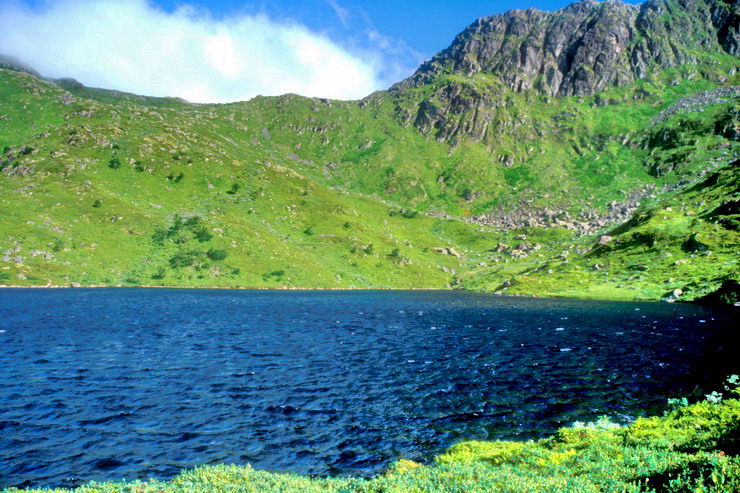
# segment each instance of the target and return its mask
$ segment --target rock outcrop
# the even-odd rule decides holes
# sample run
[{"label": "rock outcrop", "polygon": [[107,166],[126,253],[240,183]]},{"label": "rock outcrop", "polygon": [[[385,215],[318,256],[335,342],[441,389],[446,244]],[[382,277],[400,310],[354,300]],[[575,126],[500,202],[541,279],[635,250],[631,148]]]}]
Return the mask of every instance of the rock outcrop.
[{"label": "rock outcrop", "polygon": [[[528,91],[553,97],[595,94],[611,87],[623,86],[648,76],[651,71],[698,63],[722,53],[737,55],[740,51],[738,0],[651,0],[639,5],[631,5],[616,1],[583,0],[555,12],[546,12],[534,9],[517,10],[479,19],[457,36],[451,46],[423,64],[411,77],[393,86],[389,91],[401,96],[404,91],[436,83],[436,90],[419,104],[415,115],[406,113],[402,118],[441,141],[455,142],[458,136],[468,136],[476,140],[485,140],[492,122],[500,118],[495,109],[506,106],[506,90]],[[506,125],[516,126],[516,120]]]},{"label": "rock outcrop", "polygon": [[698,61],[696,51],[715,53],[723,51],[736,56],[739,52],[738,21],[738,2],[725,3],[719,0],[651,0],[637,6],[615,1],[584,0],[554,12],[545,12],[534,9],[517,10],[479,19],[458,35],[451,46],[420,67],[414,75],[396,85],[395,89],[422,86],[445,74],[475,75],[479,73],[495,74],[509,88],[516,91],[534,89],[551,96],[563,96],[592,94],[612,86],[624,85],[646,76],[651,67],[668,68]]}]

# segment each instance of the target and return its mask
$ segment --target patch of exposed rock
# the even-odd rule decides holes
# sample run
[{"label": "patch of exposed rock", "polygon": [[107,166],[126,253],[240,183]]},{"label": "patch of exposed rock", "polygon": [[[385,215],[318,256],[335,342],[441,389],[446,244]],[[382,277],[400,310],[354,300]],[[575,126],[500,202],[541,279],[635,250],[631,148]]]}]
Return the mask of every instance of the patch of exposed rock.
[{"label": "patch of exposed rock", "polygon": [[729,87],[722,87],[714,90],[699,92],[683,98],[678,101],[655,117],[650,124],[652,126],[662,122],[669,118],[673,115],[679,113],[691,113],[703,111],[704,108],[712,104],[727,103],[735,99],[740,97],[740,86],[731,86]]},{"label": "patch of exposed rock", "polygon": [[629,219],[644,198],[657,196],[658,188],[653,185],[647,186],[627,193],[624,201],[611,201],[603,211],[589,208],[585,208],[577,213],[571,213],[564,207],[539,208],[532,206],[533,200],[522,200],[513,208],[501,207],[483,215],[473,217],[468,221],[495,227],[504,230],[509,230],[527,227],[558,227],[576,231],[580,234],[591,234],[609,225],[625,221]]}]

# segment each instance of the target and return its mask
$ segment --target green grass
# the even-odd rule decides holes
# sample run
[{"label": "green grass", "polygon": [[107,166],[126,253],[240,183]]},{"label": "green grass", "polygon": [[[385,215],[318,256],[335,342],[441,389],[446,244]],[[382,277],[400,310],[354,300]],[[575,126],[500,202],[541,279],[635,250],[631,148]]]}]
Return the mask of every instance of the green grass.
[{"label": "green grass", "polygon": [[[649,185],[658,189],[695,178],[714,161],[729,162],[739,144],[714,132],[715,122],[728,114],[733,103],[716,105],[700,113],[678,115],[650,128],[649,122],[680,97],[718,86],[716,80],[734,61],[719,57],[713,65],[682,67],[658,73],[635,84],[587,97],[556,98],[509,92],[493,75],[443,76],[431,85],[398,93],[378,93],[358,102],[329,101],[289,95],[224,105],[194,105],[172,99],[150,98],[63,83],[61,88],[23,73],[0,70],[0,207],[4,217],[0,233],[0,285],[88,285],[292,288],[441,288],[452,286],[495,291],[507,280],[514,284],[504,292],[542,295],[658,299],[668,287],[663,272],[636,286],[618,287],[629,274],[621,261],[617,281],[604,284],[603,274],[583,276],[572,267],[591,267],[588,260],[555,269],[553,277],[531,276],[565,250],[583,249],[596,241],[555,227],[503,231],[467,220],[472,216],[496,211],[504,216],[523,203],[532,210],[565,209],[575,217],[588,212],[603,212],[611,201],[622,201],[629,192]],[[462,135],[440,143],[433,134],[420,132],[407,117],[449,84],[463,84],[502,103],[491,108],[492,125],[479,141]],[[712,279],[704,279],[704,261],[680,271],[676,285],[698,284],[697,294],[708,291],[721,278],[737,278],[729,255],[736,233],[729,231],[717,235],[710,263],[716,266]],[[189,233],[154,241],[158,231],[168,230],[178,218],[196,217],[211,237],[202,242]],[[499,243],[513,243],[519,233],[543,248],[523,258],[506,258],[488,251]],[[671,238],[691,235],[691,223],[675,221]],[[660,131],[671,134],[670,143],[653,144]],[[461,258],[439,253],[443,247],[455,247]],[[719,202],[733,193],[729,188],[711,200]],[[473,117],[467,113],[454,116],[462,125]]]},{"label": "green grass", "polygon": [[[602,299],[635,299],[652,300],[668,298],[674,290],[682,290],[681,300],[698,299],[719,288],[725,280],[740,278],[740,268],[737,249],[740,238],[737,209],[733,206],[740,197],[740,168],[732,164],[719,168],[697,183],[638,210],[630,221],[603,233],[612,238],[607,244],[599,244],[600,236],[580,238],[567,251],[569,256],[557,255],[535,264],[529,269],[520,261],[510,264],[513,268],[485,269],[467,272],[462,284],[469,289],[488,290],[501,290],[505,293]],[[503,287],[503,281],[508,281],[511,286]]]},{"label": "green grass", "polygon": [[[8,106],[15,108],[16,93],[31,82],[46,89],[50,100],[36,101],[49,115],[37,119],[35,133],[48,129],[50,134],[34,141],[34,154],[21,155],[25,145],[11,145],[6,155],[17,156],[4,170],[35,169],[28,176],[4,176],[0,182],[4,219],[0,237],[3,252],[22,248],[16,253],[24,259],[2,264],[6,284],[163,285],[332,288],[339,287],[445,287],[450,277],[440,269],[459,269],[459,260],[436,253],[433,248],[464,244],[474,248],[481,237],[472,225],[429,217],[393,214],[399,206],[350,191],[333,190],[325,180],[317,181],[291,158],[270,156],[269,146],[241,148],[230,122],[199,127],[203,109],[188,106],[186,111],[198,113],[193,119],[174,111],[167,116],[174,121],[166,123],[144,107],[123,104],[118,110],[91,100],[73,103],[75,112],[94,112],[73,124],[56,114],[55,100],[65,92],[21,74],[3,73]],[[211,235],[202,242],[189,233],[155,242],[156,232],[172,227],[177,217],[199,217],[200,227]],[[4,143],[26,140],[24,119],[19,126],[5,126]],[[177,256],[189,255],[198,262],[172,262]],[[206,255],[211,249],[227,252],[215,259]],[[267,275],[282,269],[284,276]],[[196,130],[185,130],[190,123]]]},{"label": "green grass", "polygon": [[[666,298],[676,289],[683,291],[682,300],[696,300],[717,289],[726,280],[740,278],[737,250],[740,239],[737,203],[740,192],[740,169],[737,162],[737,146],[714,131],[721,122],[737,120],[735,104],[709,105],[700,112],[674,115],[661,123],[651,127],[632,145],[648,151],[645,157],[648,165],[657,163],[669,167],[660,189],[644,200],[642,205],[625,224],[607,226],[593,236],[565,237],[548,243],[557,248],[538,252],[543,257],[519,259],[494,254],[490,256],[504,263],[466,271],[461,278],[463,287],[474,290],[497,291],[508,294],[606,299],[626,299],[657,300]],[[687,247],[690,237],[702,243],[700,249]],[[585,181],[590,173],[592,182],[600,176],[597,170],[584,173]],[[583,165],[599,163],[585,158],[575,163]],[[603,235],[613,238],[604,245],[598,244]],[[673,158],[680,153],[681,159]]]},{"label": "green grass", "polygon": [[523,492],[539,491],[606,492],[668,491],[727,492],[740,490],[740,400],[727,398],[719,402],[709,399],[691,405],[681,406],[661,417],[640,418],[626,426],[615,425],[606,418],[587,424],[578,423],[560,430],[552,437],[535,441],[466,442],[455,445],[427,465],[401,460],[390,467],[386,473],[371,479],[349,478],[313,478],[254,470],[250,466],[224,465],[202,467],[183,472],[171,481],[148,481],[91,483],[75,490],[79,492],[192,492],[200,491],[223,492],[326,492],[473,492],[496,491]]}]

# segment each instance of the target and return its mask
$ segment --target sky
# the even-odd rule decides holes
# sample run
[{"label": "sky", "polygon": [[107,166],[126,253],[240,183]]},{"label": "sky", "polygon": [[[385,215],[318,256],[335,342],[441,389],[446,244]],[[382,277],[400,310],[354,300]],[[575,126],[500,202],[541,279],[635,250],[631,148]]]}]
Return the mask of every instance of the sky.
[{"label": "sky", "polygon": [[0,0],[0,54],[15,56],[49,78],[72,77],[87,85],[148,95],[181,97],[193,102],[218,103],[246,100],[258,95],[296,94],[337,99],[358,99],[409,76],[424,61],[449,45],[456,35],[477,18],[516,8],[558,9],[569,3],[565,0],[451,0],[447,1],[419,0],[239,0]]}]

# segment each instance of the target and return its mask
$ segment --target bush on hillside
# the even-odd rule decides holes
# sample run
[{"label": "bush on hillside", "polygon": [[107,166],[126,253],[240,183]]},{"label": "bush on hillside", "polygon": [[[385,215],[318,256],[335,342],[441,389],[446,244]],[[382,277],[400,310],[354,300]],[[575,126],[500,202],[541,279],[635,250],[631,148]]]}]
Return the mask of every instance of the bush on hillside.
[{"label": "bush on hillside", "polygon": [[207,253],[206,254],[208,258],[214,261],[221,261],[226,259],[228,255],[227,251],[222,249],[209,249]]}]

